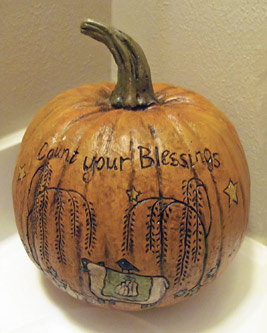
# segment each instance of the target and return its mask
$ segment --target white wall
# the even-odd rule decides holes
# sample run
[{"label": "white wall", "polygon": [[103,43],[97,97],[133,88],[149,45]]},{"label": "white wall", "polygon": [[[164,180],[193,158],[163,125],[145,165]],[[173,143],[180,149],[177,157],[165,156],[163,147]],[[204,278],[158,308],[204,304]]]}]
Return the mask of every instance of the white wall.
[{"label": "white wall", "polygon": [[[252,0],[211,0],[207,1],[185,0],[147,0],[129,1],[112,0],[112,21],[113,25],[126,32],[139,42],[146,54],[151,68],[153,80],[175,84],[197,91],[209,99],[228,116],[237,129],[246,153],[250,169],[252,185],[251,214],[249,229],[250,234],[267,244],[267,175],[266,171],[267,159],[267,2]],[[116,79],[116,70],[113,64],[112,77]]]},{"label": "white wall", "polygon": [[59,93],[69,88],[85,83],[103,80],[109,80],[110,74],[110,57],[108,53],[103,51],[103,47],[88,37],[80,34],[80,22],[89,16],[109,24],[111,19],[111,2],[104,0],[65,0],[61,1],[47,0],[43,1],[39,0],[0,0],[0,88],[0,137],[15,130],[27,126],[37,110]]}]

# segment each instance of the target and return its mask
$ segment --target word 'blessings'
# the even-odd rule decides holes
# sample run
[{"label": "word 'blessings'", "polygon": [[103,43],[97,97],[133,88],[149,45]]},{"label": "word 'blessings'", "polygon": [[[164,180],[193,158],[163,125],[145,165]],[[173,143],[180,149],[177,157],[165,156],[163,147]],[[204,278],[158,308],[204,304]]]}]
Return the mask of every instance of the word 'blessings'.
[{"label": "word 'blessings'", "polygon": [[[196,164],[201,163],[206,164],[209,171],[212,172],[214,168],[219,168],[220,164],[219,157],[219,153],[212,153],[207,147],[202,151],[198,151],[193,154],[187,153],[182,153],[172,152],[168,150],[160,151],[158,147],[156,146],[152,149],[142,146],[138,146],[138,158],[139,164],[141,169],[146,169],[155,166],[159,168],[163,166],[179,167],[186,168],[194,168]],[[83,168],[84,172],[91,170],[93,176],[95,171],[99,171],[103,169],[123,171],[127,164],[131,164],[132,159],[129,157],[124,157],[112,158],[100,156],[101,157],[94,156],[90,159],[87,155],[84,159]]]},{"label": "word 'blessings'", "polygon": [[61,147],[59,146],[51,149],[46,141],[42,146],[37,155],[37,160],[46,160],[57,159],[62,160],[66,163],[71,164],[76,163],[78,160],[83,159],[83,172],[90,172],[92,176],[98,171],[105,170],[123,171],[126,167],[131,167],[134,161],[136,168],[136,157],[141,169],[147,169],[153,167],[159,168],[165,166],[186,168],[189,169],[193,168],[199,164],[205,164],[211,173],[216,168],[220,167],[219,153],[215,152],[211,152],[208,148],[194,152],[195,153],[176,152],[165,149],[166,150],[160,150],[157,146],[150,148],[139,145],[135,151],[131,155],[131,157],[126,157],[120,156],[116,157],[98,156],[97,155],[91,156],[81,156],[78,149],[72,151],[68,148]]}]

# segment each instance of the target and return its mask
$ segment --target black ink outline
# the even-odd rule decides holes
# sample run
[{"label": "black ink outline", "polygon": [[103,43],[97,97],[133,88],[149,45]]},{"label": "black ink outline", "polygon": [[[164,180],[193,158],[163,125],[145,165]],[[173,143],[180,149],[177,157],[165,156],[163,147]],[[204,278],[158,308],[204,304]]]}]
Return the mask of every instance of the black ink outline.
[{"label": "black ink outline", "polygon": [[[65,231],[62,216],[64,209],[65,202],[62,198],[66,193],[72,205],[70,219],[70,231],[73,238],[80,238],[80,229],[83,224],[79,221],[79,214],[80,208],[78,204],[78,199],[80,196],[82,203],[82,209],[84,209],[86,219],[85,224],[85,248],[90,256],[95,248],[96,242],[96,217],[92,201],[88,203],[88,202],[82,194],[74,190],[70,190],[59,187],[50,187],[52,171],[49,167],[49,162],[47,161],[36,170],[31,180],[28,192],[27,200],[28,204],[27,227],[27,233],[26,233],[29,249],[31,256],[37,265],[42,269],[39,257],[48,266],[49,262],[49,254],[47,234],[48,234],[46,217],[48,201],[48,193],[53,190],[56,207],[55,215],[56,233],[55,246],[57,257],[59,263],[66,264],[67,260],[65,256],[64,247],[65,243],[64,236]],[[40,244],[39,249],[36,248],[37,229],[39,229],[40,235],[39,240]]]},{"label": "black ink outline", "polygon": [[[189,270],[188,264],[190,255],[193,262],[199,262],[200,250],[204,251],[203,265],[199,279],[196,285],[193,289],[200,285],[205,273],[206,265],[207,261],[208,245],[207,239],[211,229],[212,223],[212,219],[211,206],[206,186],[198,177],[193,177],[187,181],[185,179],[182,183],[182,188],[184,197],[183,201],[170,197],[151,197],[140,200],[129,206],[124,217],[123,236],[123,242],[121,248],[123,257],[133,252],[133,248],[129,248],[130,243],[134,244],[134,223],[131,223],[131,218],[136,208],[141,204],[151,202],[148,208],[149,212],[146,216],[146,233],[145,237],[146,243],[145,248],[146,253],[151,252],[156,254],[156,263],[160,266],[160,270],[163,275],[163,269],[168,249],[167,230],[167,221],[172,211],[172,206],[177,204],[183,206],[182,220],[180,224],[180,239],[178,247],[178,259],[176,269],[176,275],[174,281],[174,285],[178,284],[182,285],[181,281],[185,280]],[[204,200],[208,208],[208,216],[203,216],[203,202]],[[200,243],[203,238],[205,249],[202,249]],[[129,232],[131,226],[132,237]],[[191,221],[194,215],[194,221]]]},{"label": "black ink outline", "polygon": [[[90,292],[97,298],[98,303],[104,303],[107,301],[114,306],[117,302],[122,303],[141,305],[141,308],[150,306],[151,308],[160,301],[166,294],[167,290],[170,286],[170,284],[167,278],[163,276],[159,275],[155,276],[142,275],[133,273],[123,273],[119,271],[107,267],[102,263],[95,263],[86,258],[82,258],[82,265],[81,269],[83,272],[88,274],[88,279],[89,283],[88,284]],[[132,300],[130,296],[124,296],[130,299],[122,299],[118,296],[119,297],[113,296],[107,296],[102,293],[105,287],[107,273],[107,269],[108,270],[119,273],[125,275],[125,277],[138,276],[150,278],[151,284],[150,283],[149,295],[147,299],[140,301]],[[92,288],[92,283],[90,275],[90,272],[87,267],[89,263],[94,265],[103,267],[105,270],[105,275],[103,281],[103,286],[99,290],[101,297],[94,292]],[[151,296],[152,291],[154,284],[154,278],[158,278],[162,279],[162,283],[165,282],[165,288],[164,292],[160,297],[155,303],[149,303],[148,301]]]}]

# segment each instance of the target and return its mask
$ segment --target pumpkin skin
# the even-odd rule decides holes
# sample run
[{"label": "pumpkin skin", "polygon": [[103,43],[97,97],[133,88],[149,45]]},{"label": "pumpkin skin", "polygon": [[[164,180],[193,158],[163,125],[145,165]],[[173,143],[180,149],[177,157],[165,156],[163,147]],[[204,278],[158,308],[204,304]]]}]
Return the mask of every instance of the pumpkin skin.
[{"label": "pumpkin skin", "polygon": [[[226,117],[204,98],[193,92],[165,84],[154,84],[154,90],[161,103],[140,111],[110,109],[108,99],[114,87],[113,82],[80,86],[63,93],[56,97],[37,114],[28,128],[23,139],[14,175],[13,188],[15,215],[20,236],[30,257],[46,275],[60,286],[93,303],[125,310],[137,310],[145,307],[141,302],[131,303],[126,297],[122,301],[118,298],[114,304],[101,302],[89,287],[89,273],[83,272],[82,257],[93,263],[104,263],[105,267],[115,271],[121,270],[117,263],[122,257],[134,265],[142,276],[165,277],[169,284],[164,296],[155,306],[169,305],[181,300],[194,293],[224,269],[240,246],[247,226],[249,210],[249,175],[246,160],[237,133]],[[180,201],[194,205],[194,192],[197,186],[202,192],[203,207],[198,209],[203,217],[204,232],[196,211],[180,204]],[[164,215],[164,221],[161,232],[156,226],[159,213],[165,205],[169,206]],[[236,187],[236,198],[227,194],[229,183]],[[193,187],[186,195],[187,186],[190,179]],[[184,267],[181,274],[181,266],[177,264],[181,257]],[[19,177],[23,165],[26,177]],[[130,212],[129,222],[125,216]],[[93,216],[88,220],[88,211]],[[78,231],[73,233],[74,224]],[[202,202],[196,199],[196,206]],[[86,237],[91,237],[90,244]]]},{"label": "pumpkin skin", "polygon": [[98,84],[89,84],[66,91],[56,97],[39,111],[32,121],[24,135],[13,178],[13,197],[16,223],[21,239],[30,258],[53,283],[73,296],[103,307],[125,310],[138,310],[171,305],[192,296],[224,270],[239,248],[244,236],[248,221],[250,194],[250,182],[247,162],[237,134],[232,124],[215,106],[199,94],[168,84],[154,84],[153,88],[158,103],[134,109],[115,108],[111,106],[110,97],[115,88],[115,83],[106,82]]}]

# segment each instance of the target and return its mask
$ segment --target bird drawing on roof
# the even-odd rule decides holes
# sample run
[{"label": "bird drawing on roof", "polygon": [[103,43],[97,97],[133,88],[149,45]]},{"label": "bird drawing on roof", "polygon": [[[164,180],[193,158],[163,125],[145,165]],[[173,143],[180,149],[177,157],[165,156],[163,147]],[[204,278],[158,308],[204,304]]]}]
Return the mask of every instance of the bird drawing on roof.
[{"label": "bird drawing on roof", "polygon": [[128,271],[129,274],[131,272],[129,271],[134,271],[139,272],[139,269],[133,265],[125,259],[121,259],[116,262],[116,264],[122,269],[122,273],[124,270]]}]

